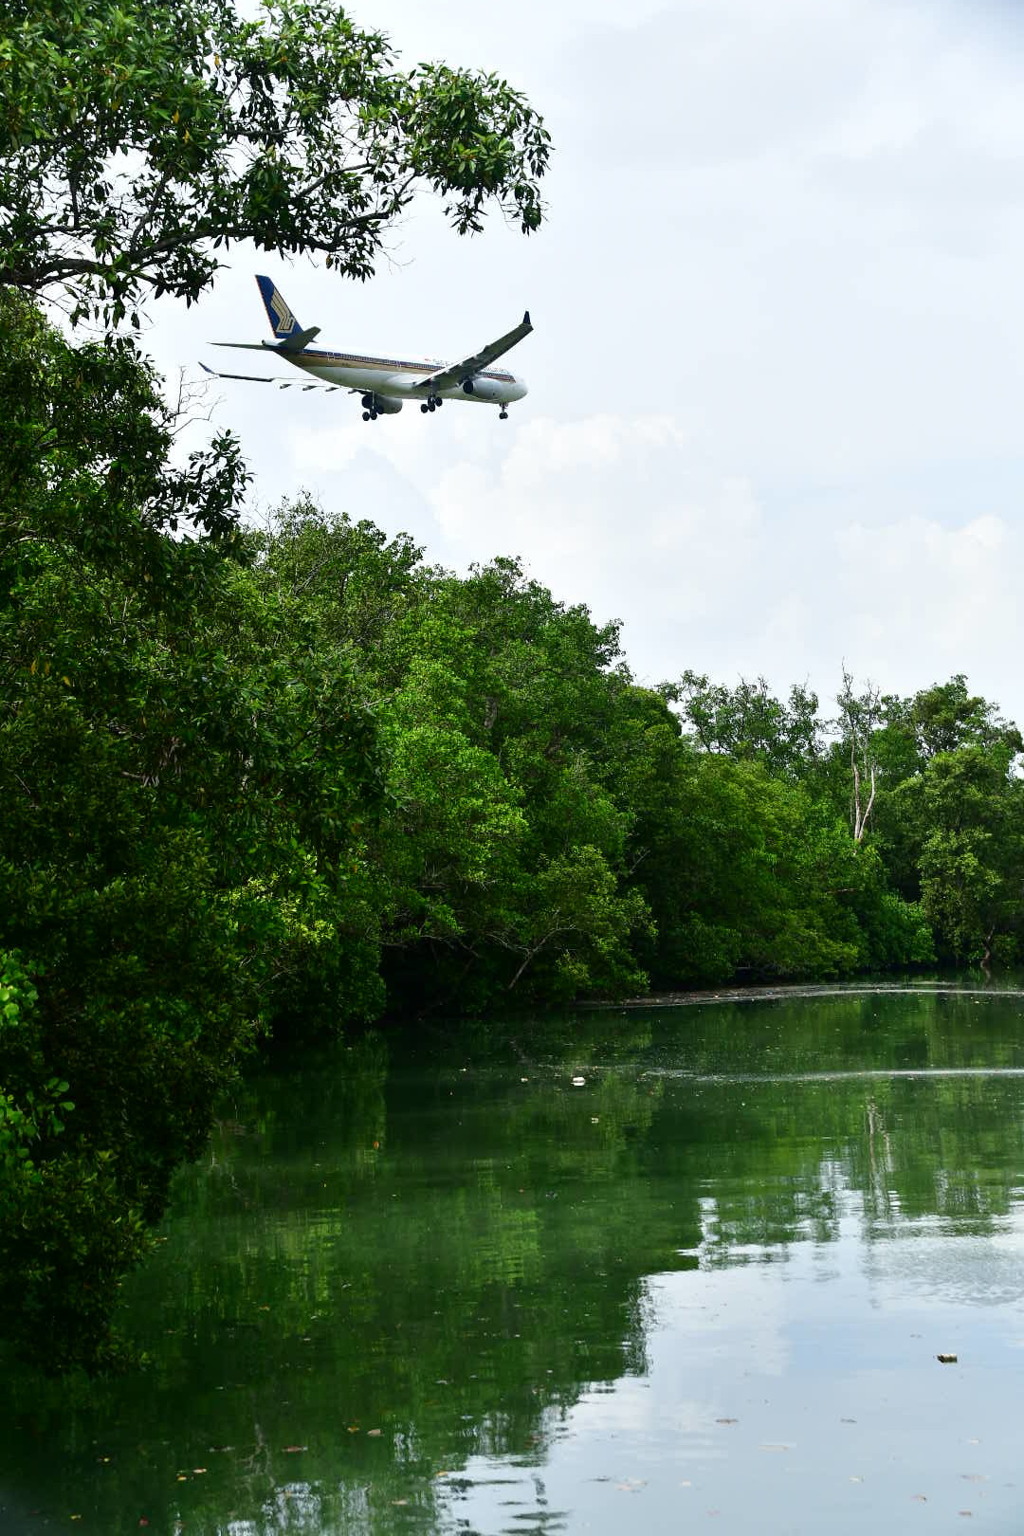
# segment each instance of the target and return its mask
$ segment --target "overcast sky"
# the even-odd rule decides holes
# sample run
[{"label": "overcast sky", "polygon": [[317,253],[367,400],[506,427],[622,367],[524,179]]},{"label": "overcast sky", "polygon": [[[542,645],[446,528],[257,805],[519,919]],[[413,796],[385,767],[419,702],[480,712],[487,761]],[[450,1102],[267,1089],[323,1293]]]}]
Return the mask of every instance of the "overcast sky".
[{"label": "overcast sky", "polygon": [[253,272],[271,273],[304,326],[321,325],[325,345],[395,355],[459,357],[514,325],[528,306],[537,329],[508,360],[531,387],[503,423],[494,409],[456,404],[430,417],[412,409],[365,425],[354,397],[219,384],[216,422],[237,431],[256,475],[255,502],[267,505],[306,486],[329,508],[413,534],[431,560],[453,567],[513,553],[564,602],[585,602],[597,619],[621,618],[626,657],[639,680],[654,683],[692,667],[727,683],[764,674],[780,691],[804,681],[831,699],[843,667],[889,691],[905,693],[965,671],[972,686],[1024,723],[1021,602],[1024,471],[1024,8],[991,0],[523,0],[505,6],[461,0],[356,0],[352,19],[388,31],[407,64],[427,57],[496,70],[525,90],[546,119],[558,152],[546,185],[549,221],[529,240],[497,224],[483,237],[459,240],[427,201],[396,232],[378,278],[359,286],[315,266],[235,250],[213,293],[192,310],[162,305],[147,341],[163,368],[225,363],[206,343],[267,335]]}]

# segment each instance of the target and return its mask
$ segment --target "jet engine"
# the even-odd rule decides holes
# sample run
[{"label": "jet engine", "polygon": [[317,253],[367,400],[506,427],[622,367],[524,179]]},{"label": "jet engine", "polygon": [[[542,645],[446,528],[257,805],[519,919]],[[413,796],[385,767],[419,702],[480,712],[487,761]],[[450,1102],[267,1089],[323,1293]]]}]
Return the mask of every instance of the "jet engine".
[{"label": "jet engine", "polygon": [[500,403],[505,396],[506,385],[502,382],[477,375],[463,380],[462,387],[464,393],[479,401],[491,403]]},{"label": "jet engine", "polygon": [[371,393],[367,392],[362,397],[362,403],[364,414],[364,419],[375,419],[378,414],[396,414],[402,410],[403,402],[392,397],[384,396],[375,392]]}]

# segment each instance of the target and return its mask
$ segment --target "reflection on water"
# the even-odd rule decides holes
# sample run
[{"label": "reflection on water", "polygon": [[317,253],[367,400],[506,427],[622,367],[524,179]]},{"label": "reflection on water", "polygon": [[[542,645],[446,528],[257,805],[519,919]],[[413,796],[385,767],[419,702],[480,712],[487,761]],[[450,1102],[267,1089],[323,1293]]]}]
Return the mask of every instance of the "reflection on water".
[{"label": "reflection on water", "polygon": [[126,1325],[151,1357],[146,1369],[113,1383],[54,1386],[12,1374],[0,1417],[0,1531],[76,1528],[108,1536],[148,1528],[194,1536],[472,1531],[671,1532],[708,1521],[729,1532],[949,1531],[970,1515],[998,1532],[1024,1529],[1024,1487],[1017,1488],[1019,1385],[1024,1358],[1024,1083],[1024,997],[884,992],[597,1014],[448,1042],[436,1033],[368,1043],[257,1077],[229,1108],[204,1163],[182,1176],[160,1253],[126,1290]]}]

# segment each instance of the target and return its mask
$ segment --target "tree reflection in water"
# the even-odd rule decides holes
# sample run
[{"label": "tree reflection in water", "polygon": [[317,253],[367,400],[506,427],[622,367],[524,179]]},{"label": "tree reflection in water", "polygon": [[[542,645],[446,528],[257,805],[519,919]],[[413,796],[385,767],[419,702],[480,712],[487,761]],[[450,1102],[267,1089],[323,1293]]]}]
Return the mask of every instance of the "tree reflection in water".
[{"label": "tree reflection in water", "polygon": [[876,1244],[919,1222],[980,1240],[1000,1231],[1017,1198],[1022,1159],[1020,998],[852,993],[824,998],[578,1015],[540,1025],[374,1037],[327,1057],[282,1062],[254,1077],[229,1107],[202,1164],[182,1174],[160,1256],[127,1287],[127,1321],[151,1359],[146,1369],[114,1381],[52,1385],[14,1373],[0,1417],[0,1463],[9,1522],[16,1506],[63,1523],[74,1513],[105,1536],[150,1527],[205,1536],[440,1530],[458,1504],[464,1468],[539,1530],[572,1529],[571,1516],[544,1493],[544,1465],[576,1406],[603,1385],[647,1375],[649,1328],[658,1310],[648,1278],[784,1260],[797,1244],[834,1245],[854,1215],[860,1244]]}]

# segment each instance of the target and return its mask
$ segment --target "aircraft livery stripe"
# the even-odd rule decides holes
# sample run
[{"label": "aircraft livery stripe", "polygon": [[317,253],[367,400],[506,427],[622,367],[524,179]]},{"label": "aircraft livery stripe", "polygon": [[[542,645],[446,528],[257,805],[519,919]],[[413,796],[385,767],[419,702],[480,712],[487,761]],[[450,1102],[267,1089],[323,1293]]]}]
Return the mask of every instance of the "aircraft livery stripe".
[{"label": "aircraft livery stripe", "polygon": [[[426,377],[444,370],[442,366],[354,355],[329,353],[307,349],[301,354],[303,362],[309,362],[318,365],[374,368],[382,370],[420,373]],[[507,382],[512,382],[513,375],[497,371],[480,371],[472,376]]]}]

